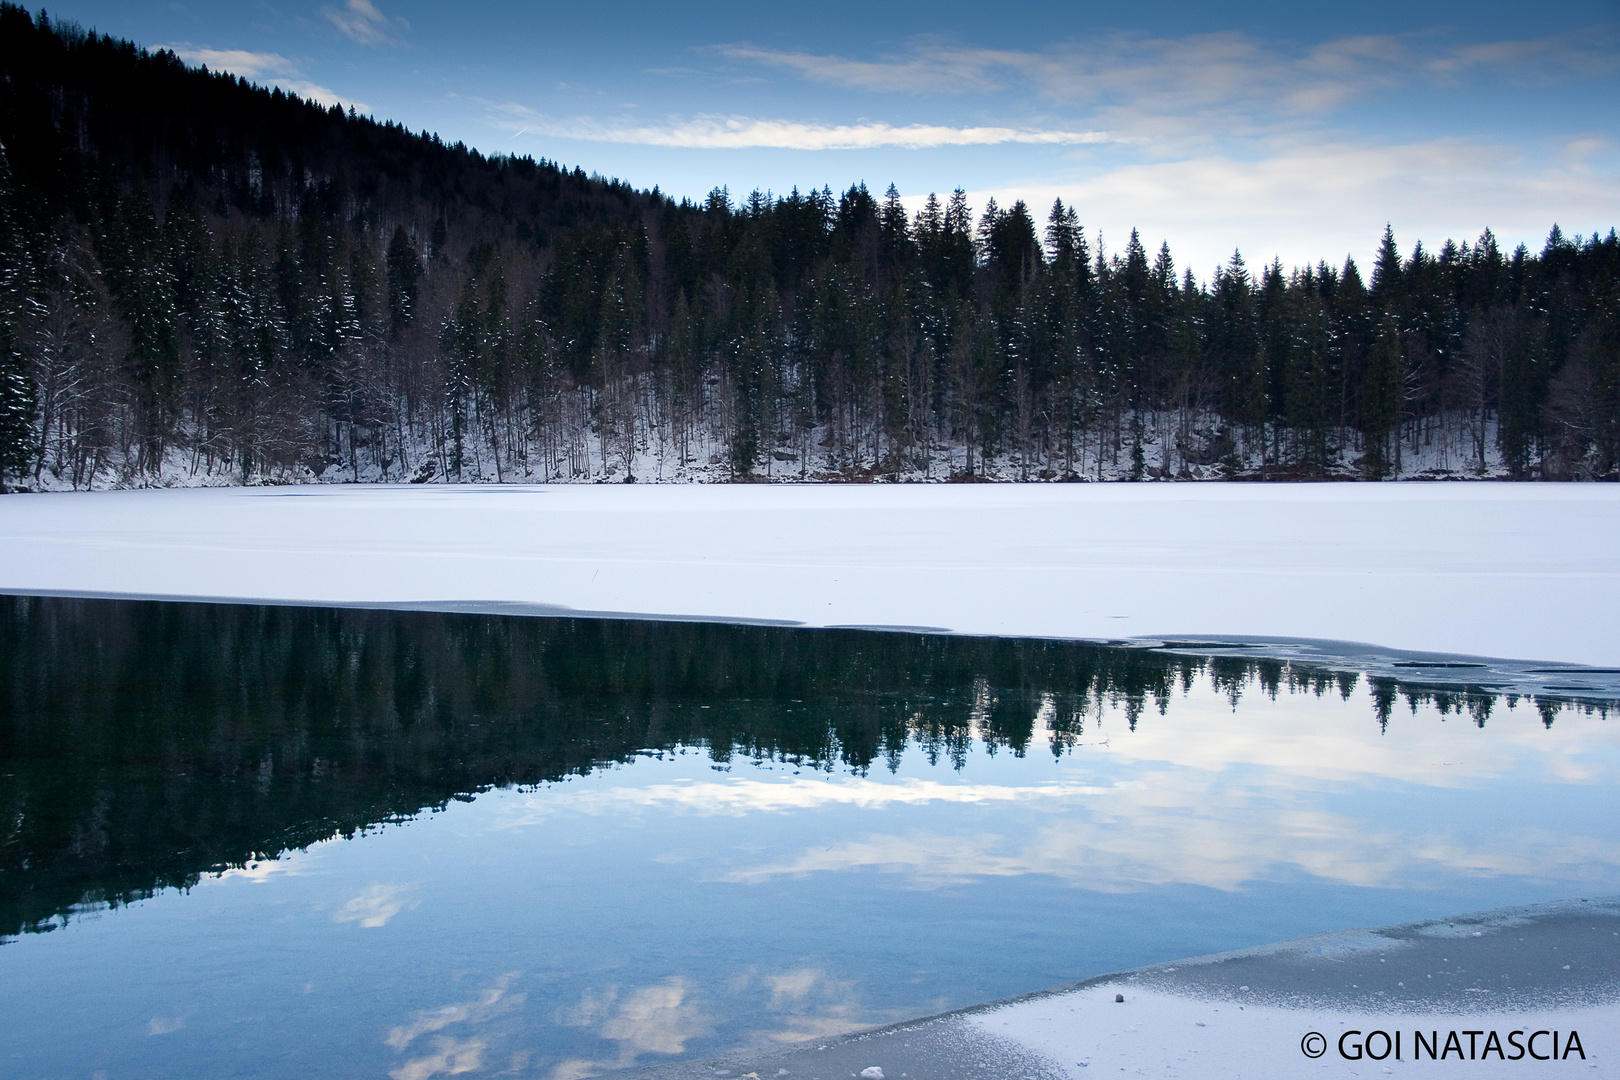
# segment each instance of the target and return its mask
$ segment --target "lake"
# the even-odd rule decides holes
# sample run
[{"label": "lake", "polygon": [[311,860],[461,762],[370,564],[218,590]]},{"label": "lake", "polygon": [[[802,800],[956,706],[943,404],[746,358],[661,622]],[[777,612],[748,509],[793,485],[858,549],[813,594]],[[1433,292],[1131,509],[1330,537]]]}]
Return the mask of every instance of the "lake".
[{"label": "lake", "polygon": [[1135,966],[1324,931],[1620,891],[1620,744],[1610,703],[1415,680],[1175,649],[864,631],[266,606],[0,597],[0,997],[0,1071],[19,1077],[534,1075],[562,1080],[759,1044],[804,1042]]}]

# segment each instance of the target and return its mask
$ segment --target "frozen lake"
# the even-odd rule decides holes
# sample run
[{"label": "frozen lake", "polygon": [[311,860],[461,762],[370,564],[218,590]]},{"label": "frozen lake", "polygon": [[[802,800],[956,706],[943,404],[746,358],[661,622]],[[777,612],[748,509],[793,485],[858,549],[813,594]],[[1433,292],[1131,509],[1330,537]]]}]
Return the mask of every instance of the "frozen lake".
[{"label": "frozen lake", "polygon": [[1451,688],[1326,672],[1294,664],[1057,642],[748,626],[306,608],[0,598],[4,851],[0,872],[1,1059],[10,1075],[390,1076],[397,1080],[510,1071],[557,1080],[770,1044],[785,1046],[1135,966],[1327,931],[1620,891],[1619,738],[1606,706]]},{"label": "frozen lake", "polygon": [[1301,484],[378,486],[57,493],[0,499],[0,592],[226,598],[321,604],[395,604],[792,623],[809,626],[924,626],[966,634],[1105,639],[1171,635],[1331,639],[1404,650],[1620,667],[1620,484],[1482,483]]}]

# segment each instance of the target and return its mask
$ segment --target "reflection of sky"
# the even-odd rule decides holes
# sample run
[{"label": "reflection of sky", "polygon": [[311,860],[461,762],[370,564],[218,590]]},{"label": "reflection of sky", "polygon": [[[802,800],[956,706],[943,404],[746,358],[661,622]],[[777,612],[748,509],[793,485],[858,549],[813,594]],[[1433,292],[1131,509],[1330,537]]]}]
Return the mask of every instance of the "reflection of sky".
[{"label": "reflection of sky", "polygon": [[0,949],[0,989],[14,1013],[0,1036],[0,1055],[42,1075],[135,1070],[277,1076],[352,1071],[404,1080],[510,1072],[564,1079],[762,1040],[800,1041],[1134,965],[1354,925],[1375,925],[1505,904],[1620,891],[1614,776],[1620,740],[1607,722],[1565,711],[1548,730],[1532,708],[1498,709],[1482,730],[1466,719],[1399,711],[1381,733],[1367,700],[1247,693],[1234,711],[1225,697],[1200,687],[1129,729],[1121,711],[1088,715],[1077,747],[1055,758],[1039,735],[1026,757],[976,746],[960,773],[909,748],[892,772],[880,765],[864,776],[737,758],[719,765],[699,749],[665,754],[532,791],[503,791],[349,841],[335,840]]}]

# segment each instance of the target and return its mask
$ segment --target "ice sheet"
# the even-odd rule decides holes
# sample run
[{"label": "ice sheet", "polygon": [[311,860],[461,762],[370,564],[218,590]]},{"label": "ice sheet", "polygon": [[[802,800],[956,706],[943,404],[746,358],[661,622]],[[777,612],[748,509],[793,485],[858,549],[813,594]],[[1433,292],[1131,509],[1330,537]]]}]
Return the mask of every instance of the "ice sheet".
[{"label": "ice sheet", "polygon": [[801,485],[445,487],[369,486],[50,493],[0,498],[0,590],[333,604],[392,604],[836,625],[925,627],[974,634],[1112,639],[1158,635],[1259,635],[1367,642],[1389,648],[1613,666],[1620,662],[1620,486],[1481,483],[1388,484]]}]

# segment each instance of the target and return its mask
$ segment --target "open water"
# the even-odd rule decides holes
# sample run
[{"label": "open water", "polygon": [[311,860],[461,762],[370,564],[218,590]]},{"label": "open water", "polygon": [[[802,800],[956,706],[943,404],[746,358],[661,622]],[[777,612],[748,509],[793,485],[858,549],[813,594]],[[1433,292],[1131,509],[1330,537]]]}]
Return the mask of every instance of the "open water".
[{"label": "open water", "polygon": [[564,1080],[757,1044],[804,1042],[1135,966],[1325,931],[1620,891],[1620,720],[1603,701],[1528,697],[1174,650],[875,632],[0,596],[0,1074],[16,1077],[536,1076]]}]

